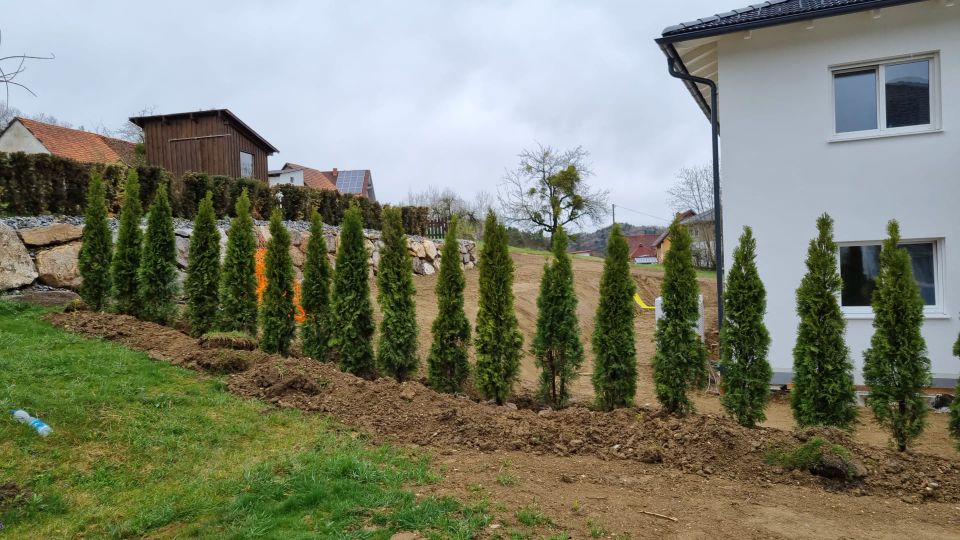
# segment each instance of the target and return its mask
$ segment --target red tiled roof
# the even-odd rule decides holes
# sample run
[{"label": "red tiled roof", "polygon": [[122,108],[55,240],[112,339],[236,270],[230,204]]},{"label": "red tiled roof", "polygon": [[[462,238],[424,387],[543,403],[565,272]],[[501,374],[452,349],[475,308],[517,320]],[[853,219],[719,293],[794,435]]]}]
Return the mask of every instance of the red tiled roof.
[{"label": "red tiled roof", "polygon": [[629,256],[631,259],[641,257],[656,257],[655,243],[658,239],[658,235],[654,234],[641,234],[637,235],[626,236],[629,249]]},{"label": "red tiled roof", "polygon": [[51,154],[88,163],[131,163],[135,152],[135,145],[129,142],[89,132],[45,123],[17,116],[15,120],[20,121],[43,145]]},{"label": "red tiled roof", "polygon": [[304,182],[305,186],[315,189],[336,191],[336,178],[333,171],[322,171],[315,169],[292,163],[286,163],[282,170],[303,170]]}]

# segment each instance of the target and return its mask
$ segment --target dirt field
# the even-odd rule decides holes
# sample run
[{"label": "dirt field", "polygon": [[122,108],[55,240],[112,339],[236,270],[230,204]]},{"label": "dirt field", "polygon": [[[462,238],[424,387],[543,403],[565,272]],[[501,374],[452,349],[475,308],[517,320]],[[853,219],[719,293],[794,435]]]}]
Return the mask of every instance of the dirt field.
[{"label": "dirt field", "polygon": [[[519,522],[518,510],[534,512],[543,519],[537,533],[568,532],[573,538],[612,537],[625,532],[632,538],[687,537],[756,538],[796,537],[949,538],[960,529],[960,460],[918,452],[904,454],[855,441],[841,431],[825,430],[795,433],[773,428],[745,429],[720,415],[702,414],[682,419],[657,417],[654,409],[640,408],[603,413],[576,406],[560,412],[492,406],[463,397],[440,395],[415,382],[402,384],[386,379],[367,381],[339,372],[334,366],[300,358],[283,359],[258,352],[200,348],[199,342],[173,329],[117,315],[79,312],[51,315],[51,322],[71,331],[113,340],[146,352],[154,358],[204,371],[229,372],[228,387],[233,393],[267,400],[275,405],[325,413],[381,441],[429,451],[446,479],[441,484],[419,487],[422,493],[450,494],[466,500],[489,500],[496,520],[488,536],[507,532]],[[768,465],[764,458],[770,448],[792,448],[815,434],[844,445],[868,475],[862,481],[849,484]]]}]

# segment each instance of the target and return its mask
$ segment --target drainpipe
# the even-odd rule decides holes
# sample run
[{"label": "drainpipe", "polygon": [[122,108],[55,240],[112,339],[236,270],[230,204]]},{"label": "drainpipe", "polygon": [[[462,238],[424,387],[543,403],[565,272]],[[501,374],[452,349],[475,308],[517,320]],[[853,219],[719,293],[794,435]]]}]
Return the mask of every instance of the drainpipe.
[{"label": "drainpipe", "polygon": [[694,76],[676,69],[675,59],[668,57],[668,71],[671,76],[685,81],[702,84],[709,87],[711,96],[710,117],[712,132],[713,172],[714,204],[715,232],[715,254],[717,278],[718,312],[718,329],[722,328],[724,317],[723,294],[724,269],[723,246],[722,208],[721,199],[719,161],[718,91],[716,83],[712,79]]}]

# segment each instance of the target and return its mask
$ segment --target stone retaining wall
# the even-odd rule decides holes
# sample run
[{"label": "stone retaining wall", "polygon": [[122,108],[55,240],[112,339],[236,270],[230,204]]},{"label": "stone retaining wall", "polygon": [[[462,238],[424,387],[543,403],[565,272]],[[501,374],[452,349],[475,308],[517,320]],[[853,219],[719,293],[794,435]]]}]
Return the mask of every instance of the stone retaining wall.
[{"label": "stone retaining wall", "polygon": [[[77,266],[83,220],[75,217],[38,216],[5,218],[0,219],[0,291],[20,288],[37,283],[53,287],[77,290],[81,282]],[[413,273],[420,275],[432,275],[439,269],[442,243],[418,236],[408,236],[408,247],[413,259]],[[291,234],[291,254],[298,280],[302,278],[302,267],[310,238],[308,222],[284,222]],[[182,271],[186,269],[192,225],[189,221],[176,219],[174,224],[176,237],[178,267]],[[379,265],[382,244],[379,231],[365,229],[366,246],[370,254],[369,263],[374,273]],[[465,269],[473,268],[477,260],[477,250],[474,241],[459,240],[461,263]],[[331,262],[339,244],[339,227],[324,226],[324,239]],[[267,222],[258,221],[253,225],[259,248],[265,248],[270,236]],[[221,255],[225,253],[228,221],[222,220],[217,223],[221,234]],[[117,222],[111,218],[110,226],[116,236]]]}]

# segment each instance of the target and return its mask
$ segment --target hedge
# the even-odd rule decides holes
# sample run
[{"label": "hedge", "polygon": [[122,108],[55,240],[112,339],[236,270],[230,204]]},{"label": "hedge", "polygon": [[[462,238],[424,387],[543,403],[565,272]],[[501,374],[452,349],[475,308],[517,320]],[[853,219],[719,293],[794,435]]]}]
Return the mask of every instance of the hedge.
[{"label": "hedge", "polygon": [[[365,229],[380,229],[382,205],[356,195],[289,185],[269,187],[266,183],[249,178],[238,178],[189,172],[178,178],[160,167],[138,166],[141,202],[144,208],[148,208],[160,184],[165,183],[171,196],[174,216],[189,219],[194,218],[199,203],[208,191],[212,192],[215,211],[218,217],[232,216],[236,201],[243,189],[248,190],[255,219],[267,219],[275,206],[280,206],[285,220],[309,220],[311,207],[316,207],[325,224],[339,225],[351,201],[356,201],[361,210]],[[115,215],[119,210],[127,167],[122,165],[88,164],[48,154],[0,153],[0,211],[9,215],[35,215],[46,214],[83,215],[89,174],[94,169],[99,170],[103,177],[108,207]],[[423,235],[428,216],[428,208],[402,206],[404,228],[408,234]]]}]

